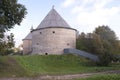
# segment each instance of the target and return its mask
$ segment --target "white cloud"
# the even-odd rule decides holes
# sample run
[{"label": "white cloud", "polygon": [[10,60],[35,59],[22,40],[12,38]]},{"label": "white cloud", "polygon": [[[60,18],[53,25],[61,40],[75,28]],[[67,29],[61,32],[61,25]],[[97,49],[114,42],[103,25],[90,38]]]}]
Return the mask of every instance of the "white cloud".
[{"label": "white cloud", "polygon": [[108,3],[112,2],[114,0],[95,0],[93,8],[94,7],[96,9],[100,9],[105,7]]},{"label": "white cloud", "polygon": [[83,3],[81,4],[85,5],[89,3],[91,3],[95,1],[96,0],[83,0]]},{"label": "white cloud", "polygon": [[101,15],[99,15],[95,10],[94,12],[88,13],[89,12],[84,12],[80,13],[77,17],[77,23],[84,26],[95,26],[103,24],[109,24],[109,21],[108,23],[107,18]]},{"label": "white cloud", "polygon": [[68,7],[73,4],[74,4],[75,0],[64,0],[64,2],[62,4],[63,7]]},{"label": "white cloud", "polygon": [[87,11],[78,13],[77,18],[77,22],[84,22],[80,24],[82,24],[86,25],[86,24],[90,25],[90,24],[94,26],[100,25],[103,24],[109,24],[109,17],[113,17],[115,15],[119,14],[119,8],[117,7],[113,7],[109,9],[108,8],[95,10],[90,12]]},{"label": "white cloud", "polygon": [[72,10],[71,12],[74,13],[78,13],[84,11],[84,8],[80,6],[75,6]]},{"label": "white cloud", "polygon": [[[113,17],[120,14],[120,6],[115,6],[117,5],[111,6],[110,3],[111,3],[115,0],[84,0],[81,4],[81,5],[79,4],[78,6],[78,2],[74,4],[77,4],[72,8],[71,12],[71,14],[72,12],[75,17],[75,24],[79,25],[82,29],[83,27],[85,31],[86,30],[89,32],[91,31],[89,30],[95,30],[93,29],[99,25],[110,25],[115,23],[113,21],[112,24],[110,19],[111,19],[115,18]],[[110,7],[106,7],[109,5],[110,5]],[[86,29],[87,28],[88,28],[90,29]],[[89,27],[90,26],[92,27]]]},{"label": "white cloud", "polygon": [[110,13],[111,15],[115,15],[119,13],[120,11],[120,7],[112,7]]}]

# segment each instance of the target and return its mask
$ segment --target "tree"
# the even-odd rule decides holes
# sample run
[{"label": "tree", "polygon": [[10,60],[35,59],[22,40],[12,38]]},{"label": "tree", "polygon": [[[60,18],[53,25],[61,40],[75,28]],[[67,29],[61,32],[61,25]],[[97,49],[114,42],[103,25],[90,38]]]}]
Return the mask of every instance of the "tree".
[{"label": "tree", "polygon": [[104,26],[99,26],[99,27],[95,29],[94,33],[95,33],[100,36],[100,37],[102,41],[103,47],[103,54],[101,54],[99,55],[100,59],[100,65],[108,65],[111,61],[115,61],[119,60],[118,55],[119,53],[120,55],[120,49],[119,40],[118,40],[116,35],[114,31],[112,30],[107,26],[106,26],[102,25]]},{"label": "tree", "polygon": [[86,40],[85,42],[86,39],[85,38],[86,35],[83,31],[78,37],[76,41],[76,48],[82,50],[87,51],[85,45]]},{"label": "tree", "polygon": [[77,49],[83,50],[94,54],[101,54],[103,50],[103,48],[102,43],[100,38],[97,34],[93,33],[84,34],[82,32],[77,40],[77,47],[76,45]]},{"label": "tree", "polygon": [[20,25],[21,22],[25,16],[27,12],[26,13],[26,8],[22,5],[18,3],[17,4],[17,0],[0,0],[0,33],[3,33],[11,29],[11,27],[12,29],[15,24]]},{"label": "tree", "polygon": [[105,25],[101,26],[100,26],[95,29],[96,30],[92,32],[94,33],[90,33],[84,34],[83,33],[79,35],[79,38],[77,40],[77,49],[83,50],[91,53],[96,54],[98,55],[100,59],[100,63],[98,64],[102,65],[106,65],[104,66],[108,65],[111,61],[117,61],[118,59],[118,57],[116,55],[120,54],[120,43],[116,36],[114,31],[113,31],[107,26],[103,26]]},{"label": "tree", "polygon": [[[119,42],[116,35],[114,31],[112,30],[107,26],[103,26],[105,25],[97,27],[93,33],[94,33],[100,36],[101,39],[103,44],[104,50],[104,52],[111,53],[111,54],[115,54],[120,53],[120,47]],[[113,49],[113,47],[114,47],[114,48]]]},{"label": "tree", "polygon": [[12,32],[10,35],[6,35],[2,40],[0,43],[0,55],[7,55],[11,53],[13,53],[13,49],[11,48],[13,48],[15,44],[14,40],[14,36]]},{"label": "tree", "polygon": [[[3,46],[0,46],[0,51],[4,50],[3,51],[5,50],[3,49],[6,43],[5,42],[7,41],[3,41],[6,35],[4,34],[16,25],[16,24],[19,25],[20,25],[21,22],[27,13],[26,10],[27,9],[23,6],[25,5],[19,4],[17,1],[19,0],[0,0],[0,44]],[[10,40],[10,37],[7,38]],[[11,45],[10,43],[9,46]]]},{"label": "tree", "polygon": [[117,40],[117,38],[115,32],[112,30],[107,26],[101,25],[103,26],[98,26],[93,33],[94,33],[98,34],[101,38],[101,39],[109,41],[113,40]]}]

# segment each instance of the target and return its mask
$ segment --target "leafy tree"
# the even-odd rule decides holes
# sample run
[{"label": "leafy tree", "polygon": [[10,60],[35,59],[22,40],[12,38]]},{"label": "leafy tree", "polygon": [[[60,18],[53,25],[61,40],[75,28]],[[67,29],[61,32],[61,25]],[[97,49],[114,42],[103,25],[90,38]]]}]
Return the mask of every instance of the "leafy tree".
[{"label": "leafy tree", "polygon": [[84,40],[86,40],[85,35],[86,37],[86,34],[82,32],[78,37],[76,43],[76,48],[79,49],[86,51],[87,51],[87,49],[85,43],[86,42],[88,42]]},{"label": "leafy tree", "polygon": [[[95,29],[94,33],[100,36],[101,39],[103,44],[104,52],[111,53],[112,54],[116,54],[120,53],[120,48],[119,41],[117,39],[115,32],[111,30],[108,26],[106,26],[102,25],[104,26],[99,26],[99,27]],[[113,49],[113,47],[114,47],[114,48]]]},{"label": "leafy tree", "polygon": [[83,34],[82,32],[77,40],[77,44],[76,45],[77,49],[83,50],[94,54],[101,54],[103,50],[102,42],[101,41],[100,37],[96,34],[92,33],[84,34],[84,37]]},{"label": "leafy tree", "polygon": [[13,53],[13,49],[11,48],[13,48],[15,44],[14,39],[14,35],[11,33],[10,35],[6,35],[2,40],[4,41],[0,42],[0,55],[7,55],[11,53]]},{"label": "leafy tree", "polygon": [[26,8],[22,5],[18,3],[17,4],[17,0],[0,0],[0,31],[1,33],[7,31],[12,28],[13,28],[13,27],[15,24],[20,25],[20,24],[22,20],[25,16],[27,12],[26,13]]},{"label": "leafy tree", "polygon": [[99,65],[104,66],[108,66],[110,64],[113,57],[114,56],[110,54],[105,52],[105,54],[104,52],[101,56],[100,54],[99,57],[100,61],[96,63]]},{"label": "leafy tree", "polygon": [[94,33],[98,34],[101,38],[101,39],[109,41],[114,40],[118,39],[117,38],[114,31],[113,31],[107,26],[102,25],[104,26],[99,26],[95,29]]},{"label": "leafy tree", "polygon": [[[0,45],[1,43],[0,47],[0,51],[2,51],[4,52],[4,47],[6,47],[6,40],[4,39],[6,36],[7,35],[3,35],[17,24],[18,25],[20,25],[21,22],[25,16],[27,14],[26,9],[24,6],[24,5],[18,3],[18,0],[0,0]],[[14,45],[10,42],[13,41],[11,37],[13,36],[11,35],[7,37],[8,41],[7,39],[8,43],[7,41],[7,47],[10,48],[12,48],[10,47]],[[4,54],[2,52],[0,53]]]},{"label": "leafy tree", "polygon": [[83,33],[80,34],[78,39],[77,40],[77,49],[83,50],[91,53],[96,54],[100,57],[100,63],[98,64],[103,65],[107,65],[112,61],[117,61],[119,57],[116,56],[119,54],[120,54],[120,43],[116,36],[114,31],[113,31],[107,26],[103,26],[105,25],[101,26],[100,26],[95,29],[96,30],[92,32],[94,33],[83,34]]},{"label": "leafy tree", "polygon": [[94,33],[95,33],[100,36],[100,37],[102,41],[103,47],[103,54],[98,55],[100,56],[100,65],[108,65],[111,61],[115,61],[119,60],[118,57],[119,55],[117,54],[120,54],[120,48],[119,41],[116,36],[115,32],[111,30],[108,26],[106,26],[102,25],[104,26],[99,26],[99,27],[95,29]]}]

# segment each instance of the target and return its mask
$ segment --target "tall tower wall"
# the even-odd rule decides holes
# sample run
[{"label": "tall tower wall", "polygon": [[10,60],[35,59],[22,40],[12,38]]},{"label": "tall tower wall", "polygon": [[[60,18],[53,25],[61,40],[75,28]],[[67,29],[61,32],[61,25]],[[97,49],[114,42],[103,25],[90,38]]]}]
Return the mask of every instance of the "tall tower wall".
[{"label": "tall tower wall", "polygon": [[57,27],[58,28],[49,28],[39,29],[32,32],[32,47],[33,49],[32,54],[42,54],[40,55],[44,54],[42,55],[47,54],[62,54],[65,47],[66,48],[75,48],[76,46],[76,30],[72,29],[65,28],[61,28]]}]

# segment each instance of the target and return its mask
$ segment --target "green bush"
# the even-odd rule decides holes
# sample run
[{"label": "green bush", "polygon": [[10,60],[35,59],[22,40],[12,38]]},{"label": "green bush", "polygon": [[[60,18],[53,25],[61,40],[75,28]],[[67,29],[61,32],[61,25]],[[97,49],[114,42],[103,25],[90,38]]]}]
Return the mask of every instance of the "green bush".
[{"label": "green bush", "polygon": [[97,65],[103,66],[107,66],[111,63],[112,59],[112,55],[108,53],[104,53],[100,55],[99,54],[99,59],[100,59],[98,63],[97,61]]}]

